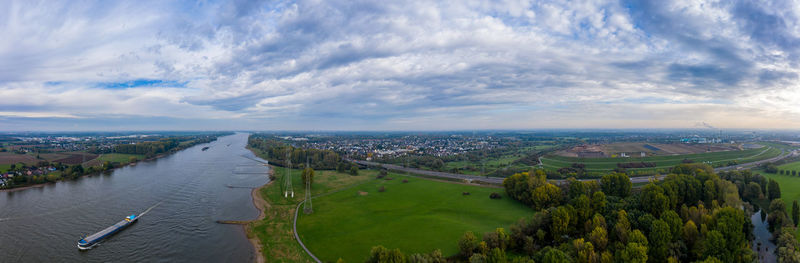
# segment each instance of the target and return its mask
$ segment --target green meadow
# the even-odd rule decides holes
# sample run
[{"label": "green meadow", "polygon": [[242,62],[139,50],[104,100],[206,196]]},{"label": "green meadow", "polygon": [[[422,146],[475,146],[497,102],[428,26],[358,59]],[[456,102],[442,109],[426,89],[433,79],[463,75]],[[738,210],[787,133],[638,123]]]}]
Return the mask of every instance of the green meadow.
[{"label": "green meadow", "polygon": [[[436,181],[390,173],[391,180],[373,179],[343,190],[313,199],[314,212],[308,215],[301,212],[298,221],[298,233],[308,248],[323,261],[333,262],[340,258],[348,262],[363,262],[373,246],[382,245],[388,248],[398,248],[408,254],[428,252],[440,248],[445,256],[456,255],[458,239],[467,231],[472,231],[479,235],[500,228],[508,229],[511,224],[534,213],[533,210],[507,197],[502,189]],[[490,199],[489,196],[493,191],[502,195],[503,199]],[[382,187],[386,188],[384,192],[378,191]]]}]

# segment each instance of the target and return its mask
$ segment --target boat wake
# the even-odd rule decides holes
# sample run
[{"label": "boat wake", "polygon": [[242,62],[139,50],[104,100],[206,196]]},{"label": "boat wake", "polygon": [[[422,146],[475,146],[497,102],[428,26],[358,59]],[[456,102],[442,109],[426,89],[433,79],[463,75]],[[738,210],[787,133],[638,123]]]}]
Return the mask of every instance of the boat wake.
[{"label": "boat wake", "polygon": [[158,206],[162,203],[164,202],[162,201],[150,207],[140,214],[139,213],[139,217],[143,216],[153,209],[154,208]]}]

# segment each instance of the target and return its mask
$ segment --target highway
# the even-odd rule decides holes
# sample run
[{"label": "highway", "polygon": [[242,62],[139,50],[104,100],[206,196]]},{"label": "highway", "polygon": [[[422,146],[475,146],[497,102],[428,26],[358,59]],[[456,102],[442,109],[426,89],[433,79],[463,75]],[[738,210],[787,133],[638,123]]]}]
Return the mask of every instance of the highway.
[{"label": "highway", "polygon": [[[404,167],[392,164],[386,164],[368,161],[345,159],[361,165],[370,166],[379,166],[390,170],[440,178],[462,180],[470,182],[477,182],[489,184],[502,185],[504,178],[494,177],[486,177],[462,174],[458,174],[425,170],[414,168]],[[774,162],[789,157],[800,155],[800,149],[786,153],[783,149],[781,155],[776,157],[759,161],[731,166],[715,168],[714,171],[717,172],[743,169],[757,166],[767,162]],[[631,177],[631,183],[646,183],[653,179],[662,180],[665,175],[658,175],[656,176],[651,176]],[[561,179],[551,179],[550,182],[560,183],[566,181]],[[581,181],[597,180],[599,179],[581,179]]]}]

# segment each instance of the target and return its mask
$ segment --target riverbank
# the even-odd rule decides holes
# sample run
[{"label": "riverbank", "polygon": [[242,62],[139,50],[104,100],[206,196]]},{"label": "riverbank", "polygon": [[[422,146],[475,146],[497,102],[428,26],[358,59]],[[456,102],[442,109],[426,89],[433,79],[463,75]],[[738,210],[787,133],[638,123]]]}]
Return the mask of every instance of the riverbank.
[{"label": "riverbank", "polygon": [[[249,241],[253,246],[255,254],[255,258],[257,263],[262,263],[267,262],[262,251],[262,245],[260,241],[253,232],[254,232],[253,227],[254,223],[263,220],[266,216],[266,211],[270,209],[270,205],[260,194],[262,190],[268,187],[273,184],[274,180],[270,180],[269,182],[261,186],[262,187],[255,188],[251,191],[251,195],[254,207],[259,210],[259,214],[257,218],[246,225],[243,225],[243,228],[247,236]],[[274,178],[274,170],[271,165],[268,165],[270,168],[269,172],[270,178]]]},{"label": "riverbank", "polygon": [[[154,156],[140,160],[139,158],[135,158],[132,160],[118,162],[106,160],[107,163],[115,164],[107,169],[102,162],[97,165],[91,165],[104,156],[101,154],[96,158],[73,166],[79,166],[83,168],[77,174],[63,175],[64,172],[58,171],[52,172],[47,174],[37,175],[43,178],[48,177],[47,181],[39,183],[24,184],[21,186],[16,186],[9,188],[0,188],[0,192],[11,192],[24,190],[32,188],[41,188],[48,184],[55,183],[62,181],[74,180],[86,176],[93,176],[107,172],[111,172],[119,168],[122,168],[128,166],[134,166],[139,162],[143,161],[147,162],[151,161],[155,161],[162,158],[176,153],[200,144],[215,142],[219,137],[215,137],[209,141],[203,140],[195,141],[191,141],[185,144],[169,150],[168,152],[160,153]],[[49,175],[56,174],[56,180],[50,180]],[[73,167],[70,167],[66,170],[73,169]],[[26,176],[24,175],[15,175],[18,176]],[[89,167],[82,167],[86,165]]]}]

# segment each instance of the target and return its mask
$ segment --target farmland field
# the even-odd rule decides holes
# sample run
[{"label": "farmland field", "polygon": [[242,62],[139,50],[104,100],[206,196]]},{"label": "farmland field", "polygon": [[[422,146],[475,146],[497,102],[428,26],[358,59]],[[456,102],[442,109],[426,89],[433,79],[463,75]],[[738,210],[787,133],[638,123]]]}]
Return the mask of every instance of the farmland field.
[{"label": "farmland field", "polygon": [[131,157],[135,157],[138,160],[142,160],[144,157],[144,155],[130,154],[111,153],[109,154],[102,154],[96,158],[90,161],[86,162],[85,166],[95,166],[102,165],[106,161],[113,163],[117,162],[122,164],[129,163]]},{"label": "farmland field", "polygon": [[773,147],[765,147],[763,148],[742,150],[740,151],[729,151],[679,155],[665,156],[636,157],[624,158],[581,158],[550,155],[542,158],[543,168],[552,169],[557,169],[563,167],[567,167],[575,163],[579,163],[586,164],[586,171],[607,171],[612,170],[617,167],[617,163],[644,162],[655,163],[657,167],[645,168],[641,169],[665,169],[681,163],[685,158],[697,162],[707,162],[713,166],[717,167],[726,165],[730,162],[746,163],[765,159],[775,157],[781,154],[781,150]]},{"label": "farmland field", "polygon": [[[309,215],[301,213],[298,222],[298,233],[304,242],[322,261],[333,262],[340,258],[348,262],[364,262],[372,246],[382,245],[388,248],[398,248],[407,253],[426,253],[438,248],[447,256],[457,254],[457,240],[467,231],[472,231],[478,235],[502,227],[508,231],[508,227],[519,219],[530,216],[535,212],[531,209],[507,197],[502,189],[442,182],[393,174],[389,174],[394,180],[371,180],[350,189],[313,199],[314,213]],[[491,192],[499,193],[504,197],[498,200],[488,198]],[[385,192],[378,191],[381,187],[385,187]],[[462,194],[469,191],[469,195]],[[409,181],[403,184],[404,179]]]},{"label": "farmland field", "polygon": [[4,152],[0,153],[0,164],[13,164],[22,162],[25,163],[34,163],[38,161],[34,156],[26,154],[17,154],[10,152]]}]

